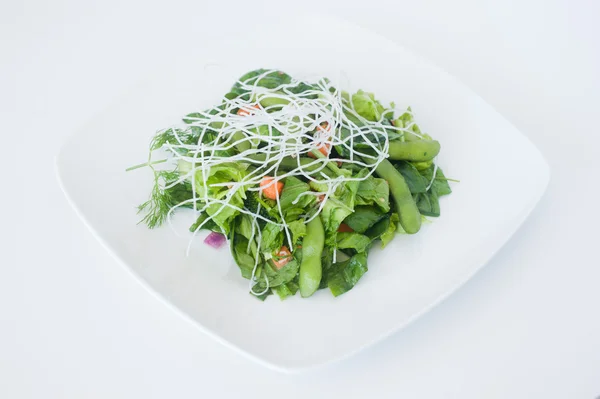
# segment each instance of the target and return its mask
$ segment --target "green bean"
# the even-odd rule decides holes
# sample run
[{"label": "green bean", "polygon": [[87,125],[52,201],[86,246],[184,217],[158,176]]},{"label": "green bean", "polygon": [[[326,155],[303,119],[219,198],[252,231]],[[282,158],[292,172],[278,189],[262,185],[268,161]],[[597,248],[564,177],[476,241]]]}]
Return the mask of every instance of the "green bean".
[{"label": "green bean", "polygon": [[260,98],[259,102],[263,108],[275,109],[279,109],[281,106],[286,105],[290,103],[290,100],[284,98],[278,97],[271,97],[265,96]]},{"label": "green bean", "polygon": [[396,168],[387,160],[383,160],[375,169],[375,173],[380,177],[384,179],[388,182],[390,191],[394,200],[399,217],[401,225],[406,232],[413,235],[419,231],[421,224],[421,215],[414,200],[407,184],[404,178]]},{"label": "green bean", "polygon": [[302,297],[309,297],[318,289],[322,276],[321,256],[323,251],[325,238],[324,233],[324,228],[320,216],[317,216],[307,224],[306,236],[303,240],[302,247],[302,259],[299,271],[299,289]]},{"label": "green bean", "polygon": [[435,140],[417,140],[413,141],[389,141],[389,158],[393,160],[419,161],[428,161],[433,159],[440,151],[440,143]]}]

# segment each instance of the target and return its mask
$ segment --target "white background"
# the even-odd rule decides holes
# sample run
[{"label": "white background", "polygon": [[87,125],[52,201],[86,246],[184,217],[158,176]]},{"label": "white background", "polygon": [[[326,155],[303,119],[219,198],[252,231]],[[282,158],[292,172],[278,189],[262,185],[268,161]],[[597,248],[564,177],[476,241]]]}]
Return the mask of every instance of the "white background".
[{"label": "white background", "polygon": [[[309,0],[292,2],[230,1],[220,3],[193,1],[147,2],[55,0],[9,1],[0,2],[0,135],[2,147],[0,209],[0,398],[235,398],[246,397],[319,398],[356,397],[385,398],[597,398],[600,394],[600,256],[598,168],[600,99],[600,4],[596,1],[491,1],[459,0],[330,2]],[[102,249],[65,202],[54,176],[54,157],[63,139],[135,81],[140,73],[168,62],[185,62],[185,55],[229,27],[258,23],[264,18],[282,18],[301,9],[309,9],[326,25],[328,15],[338,15],[373,29],[406,46],[454,74],[495,107],[535,143],[551,165],[552,177],[547,193],[520,231],[475,278],[441,305],[403,331],[348,360],[301,375],[283,375],[267,370],[209,339],[150,295]]]}]

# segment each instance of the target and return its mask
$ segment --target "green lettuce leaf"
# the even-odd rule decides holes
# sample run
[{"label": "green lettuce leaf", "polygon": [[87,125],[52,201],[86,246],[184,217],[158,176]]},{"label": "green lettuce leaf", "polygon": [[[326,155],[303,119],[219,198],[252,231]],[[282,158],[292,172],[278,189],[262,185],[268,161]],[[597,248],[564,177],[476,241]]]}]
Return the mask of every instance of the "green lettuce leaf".
[{"label": "green lettuce leaf", "polygon": [[304,221],[305,220],[295,220],[289,223],[288,222],[288,227],[292,236],[292,243],[297,244],[299,240],[306,236],[306,225]]},{"label": "green lettuce leaf", "polygon": [[376,205],[384,212],[388,212],[390,209],[389,194],[389,184],[383,179],[370,176],[365,180],[360,182],[359,185],[356,197],[356,205]]},{"label": "green lettuce leaf", "polygon": [[337,230],[346,217],[354,211],[356,193],[358,189],[358,181],[350,181],[339,186],[334,193],[328,198],[323,207],[321,214],[324,226],[326,239],[325,244],[332,247],[336,245]]},{"label": "green lettuce leaf", "polygon": [[386,214],[377,207],[373,206],[356,206],[353,213],[349,215],[344,219],[344,223],[345,223],[356,232],[361,233],[365,232],[379,221],[384,218]]},{"label": "green lettuce leaf", "polygon": [[298,284],[294,281],[290,281],[290,282],[283,284],[273,288],[272,291],[279,296],[280,299],[283,300],[291,296],[295,295],[299,288]]},{"label": "green lettuce leaf", "polygon": [[[431,189],[435,190],[438,197],[451,194],[452,192],[447,179],[444,174],[441,168],[438,167],[436,173],[435,179],[433,182]],[[434,167],[433,165],[428,168],[419,172],[422,174],[423,178],[427,180],[428,184],[432,180]]]},{"label": "green lettuce leaf", "polygon": [[266,289],[265,275],[267,277],[270,288],[274,288],[292,281],[297,275],[299,268],[299,263],[296,259],[292,259],[284,266],[278,270],[269,262],[264,263],[260,273],[257,278],[257,282],[253,291],[260,292]]},{"label": "green lettuce leaf", "polygon": [[392,214],[389,220],[389,224],[386,230],[380,237],[382,244],[382,248],[383,248],[392,241],[396,234],[397,228],[399,224],[399,217],[397,213],[392,213]]},{"label": "green lettuce leaf", "polygon": [[[282,211],[285,215],[286,210],[293,208],[305,209],[317,199],[312,195],[300,195],[310,190],[310,185],[295,177],[291,176],[284,179],[284,187],[279,200]],[[298,199],[296,204],[292,203]]]},{"label": "green lettuce leaf", "polygon": [[[241,181],[246,174],[247,164],[241,163],[225,163],[211,167],[207,172],[201,169],[197,169],[195,177],[196,181],[196,190],[200,198],[206,195],[214,199],[226,199],[229,195],[228,204],[239,208],[243,208],[246,197],[245,190],[241,187],[236,189],[234,192],[225,185],[219,186],[212,186],[215,184],[237,182]],[[228,234],[230,222],[240,213],[237,209],[221,204],[216,203],[209,206],[206,211],[213,221]],[[206,173],[206,188],[204,185],[204,173]]]},{"label": "green lettuce leaf", "polygon": [[[436,174],[432,184],[428,191],[414,195],[413,197],[422,215],[427,216],[436,217],[440,217],[440,210],[439,197],[450,194],[452,191],[445,176],[441,168],[437,168]],[[421,171],[420,172],[424,179],[428,181],[428,185],[430,183],[433,177],[434,165],[431,165],[430,167]]]},{"label": "green lettuce leaf", "polygon": [[302,208],[295,207],[291,207],[293,208],[288,208],[284,213],[284,218],[285,220],[288,224],[299,219],[307,213],[307,210],[306,210]]},{"label": "green lettuce leaf", "polygon": [[352,106],[355,111],[361,116],[366,119],[372,121],[378,121],[382,116],[385,110],[385,108],[375,99],[373,94],[359,90],[358,92],[352,95]]},{"label": "green lettuce leaf", "polygon": [[210,220],[206,221],[209,216],[206,212],[202,212],[197,218],[195,222],[190,226],[189,231],[194,233],[202,223],[202,230],[208,230],[219,233],[222,233],[222,230],[218,227],[214,221]]},{"label": "green lettuce leaf", "polygon": [[387,213],[386,216],[376,223],[365,232],[364,235],[370,238],[372,241],[380,238],[389,229],[390,223],[390,217]]},{"label": "green lettuce leaf", "polygon": [[355,232],[339,232],[337,235],[337,249],[352,249],[357,253],[366,252],[371,242],[371,239],[365,235]]},{"label": "green lettuce leaf", "polygon": [[[210,216],[212,221],[216,224],[227,234],[230,230],[230,222],[240,213],[236,209],[220,204],[212,204],[206,209],[206,213]],[[229,202],[230,205],[236,206],[241,208],[243,205],[243,201],[238,194],[235,194]]]},{"label": "green lettuce leaf", "polygon": [[425,193],[415,194],[413,197],[421,214],[424,216],[439,217],[440,215],[440,211],[439,198],[437,194],[435,189],[431,189]]},{"label": "green lettuce leaf", "polygon": [[246,215],[240,215],[239,217],[233,220],[231,230],[229,234],[230,250],[234,259],[234,260],[240,269],[242,276],[247,279],[250,279],[255,265],[255,258],[258,249],[255,241],[253,239],[250,245],[250,252],[248,251],[249,243],[248,239],[251,237],[251,226],[249,221],[250,217]]},{"label": "green lettuce leaf", "polygon": [[246,214],[242,214],[236,218],[234,230],[237,234],[240,234],[249,241],[252,237],[252,217]]},{"label": "green lettuce leaf", "polygon": [[262,252],[269,252],[274,251],[280,249],[283,243],[283,238],[282,227],[271,223],[267,223],[261,232],[261,240],[260,247]]},{"label": "green lettuce leaf", "polygon": [[394,162],[394,167],[401,173],[405,180],[412,194],[421,193],[425,193],[430,182],[430,179],[428,179],[413,165],[410,162],[400,161],[398,162]]},{"label": "green lettuce leaf", "polygon": [[333,264],[333,252],[336,250],[333,247],[325,246],[321,257],[322,273],[322,278],[319,287],[321,289],[327,288],[327,277]]},{"label": "green lettuce leaf", "polygon": [[334,296],[338,296],[352,289],[364,274],[368,271],[367,262],[367,253],[360,253],[353,256],[349,259],[345,261],[333,264],[329,270],[326,277],[328,286]]}]

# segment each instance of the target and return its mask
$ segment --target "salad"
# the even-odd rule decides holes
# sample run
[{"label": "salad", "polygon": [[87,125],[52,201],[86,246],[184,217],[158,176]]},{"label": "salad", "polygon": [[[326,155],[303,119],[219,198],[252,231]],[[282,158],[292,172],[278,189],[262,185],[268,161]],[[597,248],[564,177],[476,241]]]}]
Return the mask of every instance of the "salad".
[{"label": "salad", "polygon": [[189,229],[195,235],[202,230],[210,231],[204,242],[215,247],[228,243],[231,254],[243,277],[249,280],[249,293],[261,299],[276,293],[282,300],[299,292],[302,297],[309,297],[320,289],[328,288],[335,297],[352,289],[367,271],[369,250],[375,246],[385,247],[397,233],[417,234],[424,218],[440,216],[439,197],[452,193],[447,179],[435,161],[440,149],[440,143],[421,131],[415,122],[411,108],[398,112],[394,104],[385,106],[371,93],[360,90],[354,93],[343,91],[325,77],[312,82],[297,80],[279,70],[258,69],[243,75],[215,107],[186,115],[181,124],[158,131],[151,142],[148,162],[129,168],[149,167],[154,173],[154,186],[148,201],[139,206],[143,222],[151,229],[170,222],[174,212],[184,208],[192,209],[195,220]]}]

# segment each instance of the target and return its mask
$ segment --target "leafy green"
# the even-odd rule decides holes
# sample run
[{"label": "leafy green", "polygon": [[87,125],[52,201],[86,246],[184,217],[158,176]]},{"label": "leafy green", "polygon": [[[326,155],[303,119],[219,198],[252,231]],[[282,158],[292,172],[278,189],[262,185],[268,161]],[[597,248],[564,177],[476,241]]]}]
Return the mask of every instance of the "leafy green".
[{"label": "leafy green", "polygon": [[266,262],[257,278],[257,282],[253,291],[260,292],[267,288],[265,280],[265,276],[267,277],[269,286],[270,288],[274,288],[292,281],[297,275],[299,268],[299,261],[292,259],[278,271],[270,262]]},{"label": "leafy green", "polygon": [[[300,195],[311,190],[309,186],[310,185],[295,177],[291,176],[284,179],[284,187],[279,200],[281,208],[283,212],[293,207],[304,209],[315,201],[315,197],[311,195]],[[299,201],[295,204],[293,202],[297,200]]]},{"label": "leafy green", "polygon": [[363,252],[355,255],[345,261],[333,264],[329,270],[326,277],[328,286],[334,296],[338,296],[352,289],[360,279],[368,270],[367,263],[367,254]]},{"label": "leafy green", "polygon": [[248,241],[243,237],[239,235],[235,235],[235,239],[231,241],[232,245],[231,250],[233,257],[236,263],[240,269],[242,276],[247,279],[251,278],[252,273],[255,263],[255,259],[252,255],[247,252]]},{"label": "leafy green", "polygon": [[373,121],[377,121],[381,118],[385,108],[381,105],[379,101],[375,100],[373,93],[364,92],[363,90],[359,90],[357,93],[353,94],[351,99],[353,108],[359,115],[368,120]]},{"label": "leafy green", "polygon": [[354,205],[357,189],[358,191],[358,181],[350,181],[338,186],[334,193],[328,198],[323,207],[321,214],[324,226],[326,239],[325,244],[331,246],[335,246],[337,230],[344,219],[354,211]]},{"label": "leafy green", "polygon": [[283,300],[291,296],[295,295],[299,288],[298,284],[294,281],[290,281],[290,282],[283,284],[273,288],[272,291],[278,295],[281,300]]},{"label": "leafy green", "polygon": [[[230,230],[230,221],[238,215],[239,211],[234,208],[220,204],[211,204],[206,210],[207,214],[212,218],[210,219],[221,228],[227,234]],[[234,206],[239,207],[243,206],[243,202],[238,196],[234,195],[229,202],[229,204]]]},{"label": "leafy green", "polygon": [[[244,278],[250,279],[255,265],[256,256],[261,256],[258,253],[258,246],[253,236],[252,227],[252,220],[251,216],[245,214],[241,214],[232,221],[232,228],[230,234],[230,246],[234,259],[239,267]],[[271,261],[264,262],[260,257],[255,277],[257,282],[254,289],[255,292],[262,292],[266,287],[265,277],[267,278],[269,287],[273,288],[290,281],[298,274],[299,263],[295,258],[291,260],[280,269],[275,268]],[[265,252],[269,251],[272,252],[277,250],[281,247],[281,243],[283,239],[280,227],[272,224],[267,224],[262,231],[261,251]]]},{"label": "leafy green", "polygon": [[261,232],[261,241],[260,248],[261,246],[261,251],[266,252],[277,250],[282,247],[283,240],[282,227],[271,223],[267,223]]},{"label": "leafy green", "polygon": [[[230,189],[227,184],[241,181],[246,174],[247,164],[239,163],[225,163],[211,167],[208,171],[206,178],[206,187],[204,184],[204,173],[203,169],[198,169],[195,176],[196,182],[196,191],[201,198],[206,195],[212,198],[226,201],[230,206],[218,203],[211,204],[206,210],[207,214],[211,217],[213,221],[227,233],[229,232],[229,222],[240,213],[236,208],[243,208],[246,197],[244,189],[241,186],[234,190]],[[222,184],[217,187],[216,184]]]},{"label": "leafy green", "polygon": [[353,249],[358,253],[365,252],[368,248],[371,242],[371,239],[365,235],[355,232],[339,232],[337,235],[337,248],[342,249]]},{"label": "leafy green", "polygon": [[292,254],[295,260],[300,264],[301,264],[302,260],[302,249],[300,245],[293,250]]},{"label": "leafy green", "polygon": [[288,223],[288,227],[291,233],[292,237],[292,242],[295,244],[302,238],[306,235],[306,225],[304,220],[295,220],[293,221]]},{"label": "leafy green", "polygon": [[364,235],[370,238],[372,241],[378,239],[389,229],[390,223],[390,217],[387,213],[386,216],[376,223],[366,231],[365,231]]},{"label": "leafy green", "polygon": [[425,216],[438,217],[440,216],[440,212],[439,199],[435,191],[436,190],[431,189],[426,193],[415,194],[413,197],[421,214]]},{"label": "leafy green", "polygon": [[306,210],[302,208],[296,207],[292,207],[294,208],[288,208],[284,213],[284,218],[285,220],[288,224],[293,221],[297,220],[306,214]]},{"label": "leafy green", "polygon": [[399,225],[399,217],[397,213],[392,213],[389,219],[389,224],[386,230],[380,237],[382,244],[382,248],[386,246],[395,237],[397,229]]},{"label": "leafy green", "polygon": [[376,205],[384,212],[388,212],[390,209],[389,194],[389,184],[383,179],[370,176],[367,179],[360,182],[358,188],[356,198],[356,205]]},{"label": "leafy green", "polygon": [[298,273],[299,267],[299,263],[295,259],[291,259],[288,263],[278,270],[267,262],[267,266],[263,269],[269,279],[269,283],[270,287],[275,287],[284,283],[286,283],[294,279]]},{"label": "leafy green", "polygon": [[430,179],[428,179],[413,165],[409,162],[402,161],[394,162],[394,167],[401,173],[405,180],[410,190],[413,194],[426,192],[428,186],[430,182]]},{"label": "leafy green", "polygon": [[333,264],[333,253],[335,250],[335,248],[329,246],[325,246],[324,250],[323,250],[321,258],[322,274],[322,278],[319,287],[321,289],[327,288],[327,277]]},{"label": "leafy green", "polygon": [[255,259],[257,248],[256,244],[253,240],[250,244],[250,251],[248,251],[249,243],[248,239],[251,235],[249,223],[248,221],[244,221],[248,215],[241,215],[232,222],[232,228],[229,235],[231,253],[236,263],[240,269],[242,276],[247,279],[250,279],[255,265]]},{"label": "leafy green", "polygon": [[[449,195],[452,191],[449,185],[448,181],[443,172],[441,168],[438,167],[436,173],[435,178],[432,184],[432,189],[434,189],[439,197],[446,195]],[[420,172],[427,181],[431,182],[433,175],[434,166],[432,166]]]},{"label": "leafy green", "polygon": [[[212,166],[207,172],[206,176],[204,176],[205,171],[201,168],[197,168],[195,177],[196,181],[196,190],[201,197],[205,195],[215,198],[221,198],[230,193],[230,188],[226,185],[229,183],[240,182],[246,175],[248,164],[237,162],[228,162]],[[247,198],[246,197],[243,190],[238,189],[243,199]],[[206,177],[206,188],[204,185],[204,178]]]},{"label": "leafy green", "polygon": [[236,233],[240,234],[244,237],[249,240],[253,237],[252,216],[245,214],[240,214],[235,220],[235,224],[234,229]]},{"label": "leafy green", "polygon": [[189,231],[192,232],[196,232],[202,223],[202,229],[216,232],[220,233],[222,232],[216,224],[211,220],[207,220],[209,217],[207,213],[203,212],[197,217],[195,222],[190,226]]},{"label": "leafy green", "polygon": [[[288,88],[287,90],[292,93],[297,94],[301,94],[310,91],[318,89],[316,85],[311,84],[304,82],[299,82],[296,86]],[[312,94],[310,95],[306,94],[302,97],[309,98],[313,98],[313,99],[318,97],[317,94]]]},{"label": "leafy green", "polygon": [[363,233],[387,215],[378,208],[374,206],[356,206],[353,213],[349,215],[344,219],[344,223],[345,223],[356,232]]},{"label": "leafy green", "polygon": [[321,217],[323,220],[326,236],[326,244],[330,245],[335,242],[335,238],[331,239],[330,237],[335,237],[337,230],[344,219],[353,212],[352,208],[343,203],[344,202],[332,197],[330,197],[324,205],[321,213]]},{"label": "leafy green", "polygon": [[452,192],[447,180],[442,172],[441,168],[437,168],[435,179],[433,177],[434,166],[433,165],[426,169],[419,172],[429,183],[433,179],[433,181],[430,188],[427,192],[414,195],[413,197],[421,214],[425,216],[438,217],[440,216],[440,210],[439,197],[450,194]]}]

